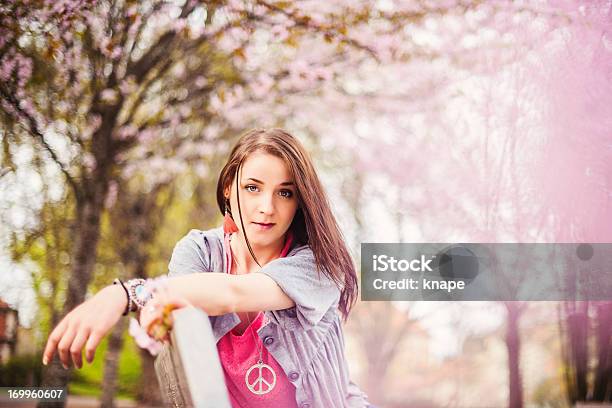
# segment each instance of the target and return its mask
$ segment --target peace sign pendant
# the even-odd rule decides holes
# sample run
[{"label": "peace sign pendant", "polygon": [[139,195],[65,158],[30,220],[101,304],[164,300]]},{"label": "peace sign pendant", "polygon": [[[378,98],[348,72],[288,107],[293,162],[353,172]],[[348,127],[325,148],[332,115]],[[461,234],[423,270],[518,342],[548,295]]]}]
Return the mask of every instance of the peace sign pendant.
[{"label": "peace sign pendant", "polygon": [[[245,376],[245,380],[247,387],[253,394],[260,395],[267,394],[275,387],[276,381],[276,375],[273,368],[259,360],[258,362],[250,367]],[[271,383],[264,379],[264,373],[268,372],[272,375],[272,379]],[[251,375],[252,371],[256,374]]]}]

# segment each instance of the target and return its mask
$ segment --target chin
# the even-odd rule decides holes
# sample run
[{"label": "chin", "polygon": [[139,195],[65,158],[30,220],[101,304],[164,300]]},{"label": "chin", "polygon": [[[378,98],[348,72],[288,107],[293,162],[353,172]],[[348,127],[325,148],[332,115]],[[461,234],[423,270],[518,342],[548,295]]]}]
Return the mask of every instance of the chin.
[{"label": "chin", "polygon": [[272,245],[282,238],[282,235],[277,235],[279,234],[269,231],[259,231],[255,230],[250,232],[248,236],[250,242],[252,246],[258,246],[263,247],[267,246]]}]

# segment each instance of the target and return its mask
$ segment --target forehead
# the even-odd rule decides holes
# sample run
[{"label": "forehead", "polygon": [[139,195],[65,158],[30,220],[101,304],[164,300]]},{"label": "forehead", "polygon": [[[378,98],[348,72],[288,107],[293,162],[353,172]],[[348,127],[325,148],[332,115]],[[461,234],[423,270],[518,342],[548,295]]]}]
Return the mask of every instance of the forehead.
[{"label": "forehead", "polygon": [[293,178],[289,169],[285,162],[279,157],[263,152],[256,152],[249,155],[245,160],[242,167],[241,178],[243,181],[249,178],[253,178],[262,181],[266,184],[280,184],[284,182],[293,181]]}]

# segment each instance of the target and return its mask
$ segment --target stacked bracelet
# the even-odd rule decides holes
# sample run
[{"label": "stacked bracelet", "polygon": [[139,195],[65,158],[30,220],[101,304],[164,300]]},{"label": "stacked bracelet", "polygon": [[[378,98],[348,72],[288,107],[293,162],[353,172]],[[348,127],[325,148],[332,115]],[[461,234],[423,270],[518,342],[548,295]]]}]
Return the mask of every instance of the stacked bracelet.
[{"label": "stacked bracelet", "polygon": [[134,306],[134,310],[143,308],[147,302],[151,299],[152,295],[149,290],[146,286],[146,281],[143,279],[132,279],[127,282],[127,288],[130,299]]},{"label": "stacked bracelet", "polygon": [[146,281],[143,279],[131,279],[124,284],[121,280],[115,279],[112,284],[120,284],[126,293],[127,301],[126,309],[123,313],[124,317],[129,312],[135,312],[144,307],[146,303],[150,300],[152,296],[149,290],[146,286]]}]

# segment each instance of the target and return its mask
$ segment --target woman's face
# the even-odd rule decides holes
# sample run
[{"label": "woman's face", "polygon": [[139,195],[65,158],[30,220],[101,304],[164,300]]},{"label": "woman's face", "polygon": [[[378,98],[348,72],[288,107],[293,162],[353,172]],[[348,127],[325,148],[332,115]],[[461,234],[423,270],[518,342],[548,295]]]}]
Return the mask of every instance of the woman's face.
[{"label": "woman's face", "polygon": [[[239,176],[240,206],[247,237],[252,247],[263,247],[276,244],[283,238],[291,224],[298,207],[298,201],[294,181],[288,168],[283,160],[273,155],[263,152],[256,152],[249,155],[243,163]],[[242,235],[242,228],[236,195],[236,179],[234,178],[230,189],[225,191],[225,196],[230,198],[230,204],[234,221]]]}]

